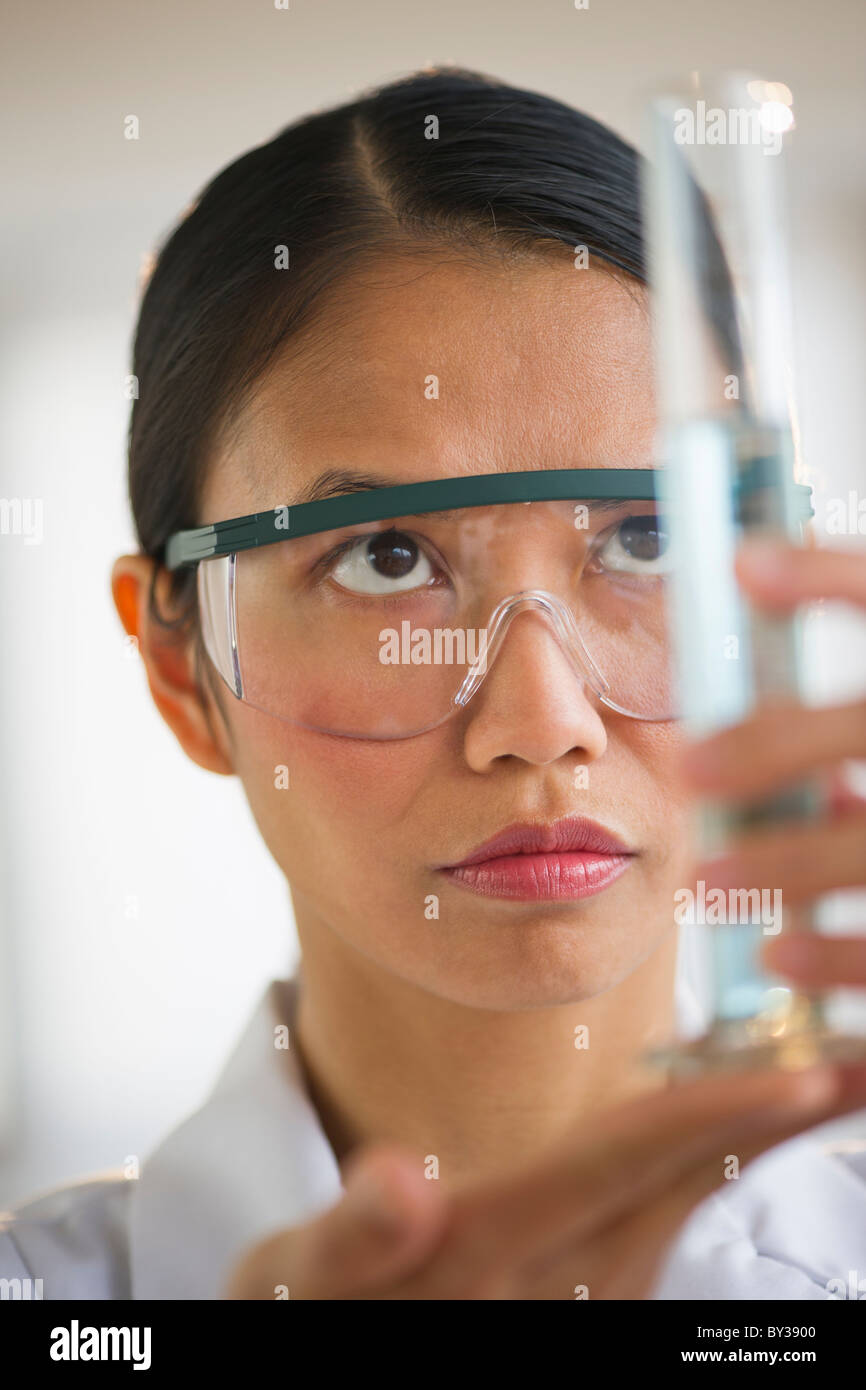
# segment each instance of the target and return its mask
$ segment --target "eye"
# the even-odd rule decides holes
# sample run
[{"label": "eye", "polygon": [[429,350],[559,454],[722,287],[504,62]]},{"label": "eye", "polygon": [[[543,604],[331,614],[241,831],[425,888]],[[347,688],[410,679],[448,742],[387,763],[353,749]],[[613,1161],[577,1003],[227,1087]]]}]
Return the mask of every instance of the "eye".
[{"label": "eye", "polygon": [[391,529],[350,541],[338,557],[331,571],[334,580],[349,591],[374,595],[385,595],[426,586],[434,576],[430,561],[412,537],[396,530]]},{"label": "eye", "polygon": [[597,551],[597,557],[605,569],[616,572],[652,576],[666,573],[670,570],[669,538],[661,518],[655,514],[627,517],[610,534]]}]

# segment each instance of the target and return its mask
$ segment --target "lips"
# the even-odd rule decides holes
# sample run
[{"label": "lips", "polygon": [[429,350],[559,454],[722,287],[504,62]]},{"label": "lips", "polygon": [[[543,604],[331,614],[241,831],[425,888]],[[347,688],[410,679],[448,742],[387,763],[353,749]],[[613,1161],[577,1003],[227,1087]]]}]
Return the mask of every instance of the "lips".
[{"label": "lips", "polygon": [[458,863],[442,866],[440,871],[453,882],[484,896],[524,900],[574,901],[600,892],[626,871],[635,853],[609,831],[591,820],[581,817],[569,817],[547,825],[515,824],[481,845]]}]

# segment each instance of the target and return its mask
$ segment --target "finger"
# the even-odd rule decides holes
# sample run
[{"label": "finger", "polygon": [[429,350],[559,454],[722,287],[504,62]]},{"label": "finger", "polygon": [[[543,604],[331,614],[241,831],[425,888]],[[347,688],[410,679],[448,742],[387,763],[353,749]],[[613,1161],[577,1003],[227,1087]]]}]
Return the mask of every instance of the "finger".
[{"label": "finger", "polygon": [[[645,1298],[676,1235],[695,1207],[758,1156],[803,1130],[802,1118],[783,1123],[768,1116],[760,1127],[747,1124],[729,1129],[714,1148],[659,1191],[588,1234],[569,1240],[528,1264],[517,1296],[524,1298],[574,1298],[576,1288],[586,1287],[590,1299],[626,1299]],[[807,1122],[809,1127],[835,1116],[839,1108],[838,1099],[815,1113]],[[860,1107],[866,1094],[866,1067],[862,1067],[859,1082],[859,1101],[848,1095],[848,1108]]]},{"label": "finger", "polygon": [[559,1146],[554,1156],[482,1193],[463,1194],[446,1240],[441,1268],[446,1280],[463,1278],[473,1288],[500,1269],[513,1268],[612,1219],[618,1213],[651,1198],[660,1187],[676,1182],[696,1163],[716,1158],[721,1144],[730,1142],[730,1134],[787,1122],[803,1123],[833,1099],[837,1084],[832,1067],[794,1071],[769,1071],[708,1077],[656,1091],[598,1117],[592,1134]]},{"label": "finger", "polygon": [[814,932],[798,932],[787,934],[783,931],[778,937],[770,938],[762,945],[762,961],[772,971],[809,984],[816,989],[836,987],[866,987],[866,937],[830,937]]},{"label": "finger", "polygon": [[806,774],[831,767],[845,760],[866,757],[866,701],[812,709],[789,700],[765,704],[746,721],[683,749],[682,771],[692,788],[721,797],[753,798],[801,779]]},{"label": "finger", "polygon": [[769,1120],[762,1132],[746,1125],[739,1134],[732,1128],[713,1154],[707,1155],[651,1201],[643,1202],[593,1234],[528,1265],[520,1298],[575,1298],[575,1289],[585,1285],[591,1299],[638,1299],[647,1297],[661,1269],[661,1265],[680,1228],[700,1202],[737,1176],[749,1163],[772,1148],[809,1128],[861,1108],[866,1100],[866,1063],[839,1068],[840,1087],[836,1097],[813,1114],[805,1127],[801,1118],[784,1124]]},{"label": "finger", "polygon": [[719,889],[725,892],[764,889],[779,891],[785,906],[802,903],[834,889],[861,886],[866,880],[866,813],[857,810],[817,824],[789,822],[769,830],[757,830],[735,843],[724,854],[700,864],[695,878],[704,881],[707,890]]},{"label": "finger", "polygon": [[398,1279],[421,1264],[441,1234],[447,1210],[435,1183],[426,1181],[419,1160],[392,1145],[368,1149],[347,1168],[345,1197],[328,1212],[295,1231],[281,1232],[252,1250],[234,1277],[229,1297],[271,1299],[279,1295],[274,1291],[286,1289],[291,1299],[334,1299],[359,1296]]},{"label": "finger", "polygon": [[821,598],[837,599],[866,607],[866,558],[862,553],[814,548],[803,548],[755,540],[743,544],[737,556],[737,574],[744,589],[769,608],[787,610],[806,600]]},{"label": "finger", "polygon": [[[817,1126],[825,1124],[853,1111],[860,1111],[866,1103],[866,1046],[861,1061],[836,1064],[832,1069],[836,1083],[824,1101],[817,1104],[808,1116],[766,1114],[758,1126],[744,1125],[736,1147],[722,1146],[706,1164],[696,1164],[683,1180],[684,1190],[692,1184],[693,1192],[702,1197],[725,1181],[730,1157],[736,1157],[741,1168],[768,1150]],[[679,1189],[670,1193],[675,1202],[679,1195]],[[714,1173],[713,1162],[718,1165]]]}]

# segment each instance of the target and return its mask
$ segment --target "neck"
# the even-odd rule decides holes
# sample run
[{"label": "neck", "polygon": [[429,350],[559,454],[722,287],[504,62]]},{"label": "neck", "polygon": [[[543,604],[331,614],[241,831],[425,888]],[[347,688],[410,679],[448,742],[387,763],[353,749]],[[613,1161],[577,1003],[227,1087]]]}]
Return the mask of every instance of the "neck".
[{"label": "neck", "polygon": [[[311,922],[296,900],[296,914],[304,958],[292,1041],[325,1132],[340,1163],[358,1145],[382,1139],[400,1142],[429,1167],[432,1155],[449,1187],[488,1178],[531,1162],[598,1110],[629,1099],[663,1083],[638,1061],[642,1050],[667,1038],[673,1029],[676,934],[672,931],[659,948],[624,979],[601,995],[574,1003],[516,1011],[494,1011],[455,1004],[385,970],[341,941],[323,923]],[[588,1037],[589,1046],[576,1047],[575,1038]]]}]

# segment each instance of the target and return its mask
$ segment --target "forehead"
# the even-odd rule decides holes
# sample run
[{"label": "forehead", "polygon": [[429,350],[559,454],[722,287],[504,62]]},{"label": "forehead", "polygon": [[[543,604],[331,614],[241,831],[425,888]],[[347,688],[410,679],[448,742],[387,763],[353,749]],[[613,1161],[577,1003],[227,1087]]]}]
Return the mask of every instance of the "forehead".
[{"label": "forehead", "polygon": [[397,484],[453,475],[566,467],[624,467],[650,464],[654,426],[650,329],[646,297],[637,282],[593,268],[577,269],[567,247],[560,254],[535,256],[516,264],[433,256],[381,258],[348,275],[320,302],[314,320],[285,345],[211,455],[202,509],[205,522],[291,501],[325,473],[345,469],[387,474]]}]

